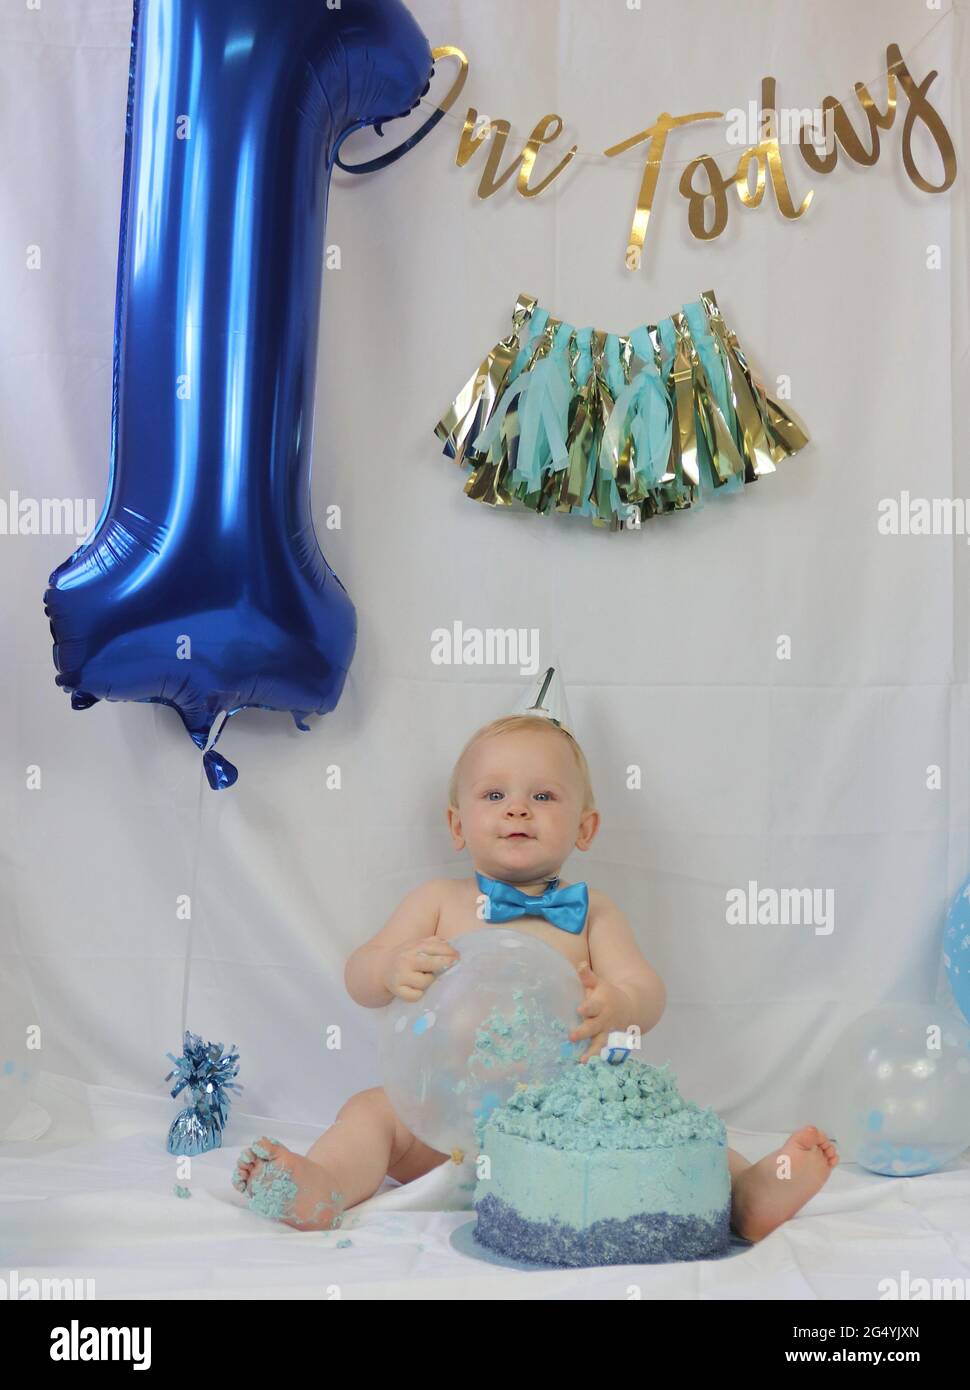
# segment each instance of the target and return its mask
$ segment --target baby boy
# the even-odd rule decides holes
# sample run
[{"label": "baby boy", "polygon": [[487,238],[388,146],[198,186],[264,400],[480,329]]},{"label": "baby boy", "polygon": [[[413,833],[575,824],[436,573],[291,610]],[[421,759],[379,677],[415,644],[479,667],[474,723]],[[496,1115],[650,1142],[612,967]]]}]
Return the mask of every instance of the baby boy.
[{"label": "baby boy", "polygon": [[[504,883],[529,896],[541,897],[573,848],[587,851],[599,827],[586,760],[574,737],[543,715],[512,715],[480,728],[465,745],[452,774],[446,818],[456,850],[468,849],[476,873],[484,879],[434,879],[408,893],[381,931],[351,955],[344,980],[351,997],[364,1007],[382,1008],[395,996],[415,1002],[460,955],[454,944],[463,934],[489,926],[481,889]],[[303,1157],[264,1135],[242,1153],[232,1181],[249,1198],[251,1208],[301,1230],[339,1227],[343,1213],[377,1192],[386,1176],[408,1184],[451,1157],[424,1144],[403,1125],[380,1086],[351,1096],[332,1124]],[[664,983],[643,957],[627,918],[605,894],[590,888],[584,921],[563,924],[539,915],[516,916],[513,925],[559,949],[575,967],[585,995],[571,1040],[584,1043],[580,1063],[599,1053],[609,1034],[637,1027],[644,1035],[659,1022],[667,1000]],[[779,1149],[752,1164],[729,1148],[733,1230],[741,1236],[757,1242],[794,1214],[822,1187],[838,1160],[834,1143],[818,1128],[806,1124]]]}]

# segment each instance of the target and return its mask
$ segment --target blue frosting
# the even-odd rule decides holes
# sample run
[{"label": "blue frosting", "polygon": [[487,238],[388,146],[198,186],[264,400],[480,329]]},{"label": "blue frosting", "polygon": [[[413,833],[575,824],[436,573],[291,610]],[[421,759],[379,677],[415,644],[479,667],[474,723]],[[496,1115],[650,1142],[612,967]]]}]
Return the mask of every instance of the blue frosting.
[{"label": "blue frosting", "polygon": [[596,1056],[586,1063],[568,1066],[550,1082],[534,1083],[516,1090],[504,1106],[489,1114],[489,1123],[499,1131],[565,1150],[672,1148],[692,1140],[711,1140],[726,1145],[725,1125],[710,1107],[702,1108],[682,1098],[668,1064],[658,1067],[631,1059],[615,1066]]}]

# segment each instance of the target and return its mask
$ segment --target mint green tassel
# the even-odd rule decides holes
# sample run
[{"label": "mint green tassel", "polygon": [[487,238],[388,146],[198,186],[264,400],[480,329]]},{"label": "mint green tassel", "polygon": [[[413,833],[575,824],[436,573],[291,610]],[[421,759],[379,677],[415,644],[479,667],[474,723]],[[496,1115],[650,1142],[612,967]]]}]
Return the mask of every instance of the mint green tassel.
[{"label": "mint green tassel", "polygon": [[550,472],[563,470],[568,461],[566,438],[570,402],[573,390],[565,348],[565,340],[560,331],[559,341],[563,344],[535,363],[531,371],[532,380],[519,405],[520,436],[515,468],[509,479],[512,488],[523,482],[527,493],[539,492],[544,477]]},{"label": "mint green tassel", "polygon": [[633,447],[633,466],[636,477],[635,495],[642,496],[650,489],[658,486],[666,470],[671,448],[673,412],[668,391],[656,367],[653,350],[649,337],[643,328],[638,328],[631,337],[632,355],[629,382],[618,393],[601,445],[601,467],[615,475],[617,465],[627,439],[631,440]]},{"label": "mint green tassel", "polygon": [[570,325],[560,323],[550,337],[547,351],[533,357],[531,363],[506,389],[487,425],[474,442],[474,450],[496,468],[507,455],[512,438],[518,433],[519,438],[515,469],[508,476],[508,486],[516,491],[539,492],[546,473],[563,468],[567,464],[566,434],[570,402],[574,388],[570,376],[567,348],[572,329]]}]

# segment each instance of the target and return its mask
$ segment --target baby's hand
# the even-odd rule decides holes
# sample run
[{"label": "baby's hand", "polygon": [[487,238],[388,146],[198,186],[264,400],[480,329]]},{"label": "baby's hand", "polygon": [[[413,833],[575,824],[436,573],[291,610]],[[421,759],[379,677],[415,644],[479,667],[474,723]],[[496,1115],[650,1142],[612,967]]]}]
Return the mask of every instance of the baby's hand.
[{"label": "baby's hand", "polygon": [[382,983],[394,995],[411,1003],[420,998],[435,978],[459,959],[459,954],[447,941],[435,936],[409,943],[390,954],[385,968]]},{"label": "baby's hand", "polygon": [[626,1031],[630,1023],[630,999],[622,989],[599,978],[585,962],[577,971],[581,983],[586,991],[583,1003],[576,1010],[587,1020],[569,1034],[570,1040],[575,1042],[592,1037],[592,1045],[579,1060],[583,1063],[598,1055],[601,1048],[607,1044],[609,1033],[613,1031]]}]

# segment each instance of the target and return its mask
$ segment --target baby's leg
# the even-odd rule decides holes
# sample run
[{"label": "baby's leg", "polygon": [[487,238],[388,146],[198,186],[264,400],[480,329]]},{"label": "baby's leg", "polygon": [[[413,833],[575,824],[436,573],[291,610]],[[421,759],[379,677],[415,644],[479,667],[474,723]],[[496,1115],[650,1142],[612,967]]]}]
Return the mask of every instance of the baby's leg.
[{"label": "baby's leg", "polygon": [[262,1136],[241,1156],[232,1182],[250,1198],[250,1208],[300,1229],[327,1229],[340,1226],[343,1212],[376,1193],[386,1175],[406,1183],[448,1159],[446,1155],[421,1144],[401,1123],[381,1087],[355,1094],[340,1110],[333,1125],[312,1145],[306,1156],[297,1155],[276,1141]]},{"label": "baby's leg", "polygon": [[795,1132],[782,1147],[752,1164],[735,1151],[727,1149],[732,1188],[731,1229],[749,1241],[759,1241],[798,1211],[824,1184],[838,1160],[835,1144],[818,1128],[808,1125]]}]

